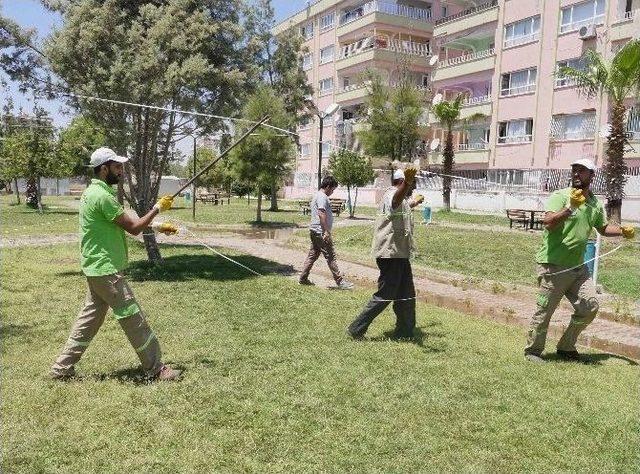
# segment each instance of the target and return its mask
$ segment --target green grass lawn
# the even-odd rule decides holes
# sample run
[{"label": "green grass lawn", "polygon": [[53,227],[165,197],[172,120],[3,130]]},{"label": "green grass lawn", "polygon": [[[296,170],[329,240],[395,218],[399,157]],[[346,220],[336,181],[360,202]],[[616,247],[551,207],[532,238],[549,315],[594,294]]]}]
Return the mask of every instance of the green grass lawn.
[{"label": "green grass lawn", "polygon": [[162,345],[166,361],[185,369],[183,382],[146,385],[135,382],[137,360],[111,314],[78,367],[83,380],[66,383],[49,381],[44,376],[63,344],[85,294],[84,278],[78,273],[76,244],[58,245],[45,249],[21,248],[2,250],[2,424],[0,428],[3,472],[298,472],[302,471],[407,472],[451,471],[458,472],[634,472],[638,467],[640,384],[637,369],[624,360],[594,353],[590,365],[556,362],[540,366],[522,360],[523,331],[418,303],[418,336],[414,343],[389,341],[386,336],[393,328],[393,317],[387,311],[373,324],[368,342],[348,341],[342,332],[370,295],[367,291],[337,292],[297,285],[294,280],[273,272],[287,269],[250,256],[237,256],[241,262],[268,275],[258,278],[199,247],[164,247],[165,264],[156,268],[145,263],[143,249],[133,242],[130,281]]}]

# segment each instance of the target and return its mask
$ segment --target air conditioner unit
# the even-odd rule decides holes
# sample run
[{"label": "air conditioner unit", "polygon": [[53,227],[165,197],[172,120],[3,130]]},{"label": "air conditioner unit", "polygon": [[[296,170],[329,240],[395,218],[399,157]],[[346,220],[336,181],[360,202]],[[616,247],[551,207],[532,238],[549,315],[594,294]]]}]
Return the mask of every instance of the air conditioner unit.
[{"label": "air conditioner unit", "polygon": [[596,24],[591,24],[589,25],[585,25],[579,28],[578,33],[579,38],[583,40],[586,40],[594,38],[597,36],[596,28]]}]

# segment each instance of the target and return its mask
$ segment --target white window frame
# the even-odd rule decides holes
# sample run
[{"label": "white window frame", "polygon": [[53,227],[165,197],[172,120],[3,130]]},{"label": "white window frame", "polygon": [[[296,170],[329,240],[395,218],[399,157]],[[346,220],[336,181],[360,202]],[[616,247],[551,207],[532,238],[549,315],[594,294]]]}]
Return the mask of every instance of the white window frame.
[{"label": "white window frame", "polygon": [[[587,0],[589,1],[572,4],[561,9],[560,20],[560,33],[575,31],[583,26],[592,24],[599,25],[604,23],[606,8],[606,0]],[[574,21],[573,18],[573,13],[575,8],[589,3],[593,3],[592,17],[584,20]],[[563,23],[563,18],[567,10],[569,13],[569,21]],[[602,14],[598,14],[599,5],[604,5]]]},{"label": "white window frame", "polygon": [[302,70],[307,71],[313,68],[313,54],[311,53],[307,53],[302,56]]},{"label": "white window frame", "polygon": [[[333,77],[329,77],[327,78],[321,79],[318,84],[318,87],[319,95],[324,95],[328,94],[332,92],[334,87],[333,81]],[[328,86],[323,87],[323,83],[324,85],[328,84]]]},{"label": "white window frame", "polygon": [[564,60],[557,61],[556,65],[555,88],[568,87],[575,86],[575,79],[566,77],[560,74],[560,67],[569,67],[580,68],[584,69],[585,65],[583,59],[579,57],[577,58],[572,58]]},{"label": "white window frame", "polygon": [[311,21],[300,27],[300,35],[306,40],[313,38],[314,34],[314,25],[313,21]]},{"label": "white window frame", "polygon": [[[534,126],[533,118],[527,118],[523,119],[520,119],[498,122],[498,144],[521,143],[528,143],[532,142],[533,132],[533,124]],[[532,130],[530,134],[525,133],[524,135],[510,135],[509,131],[517,122],[525,122],[525,132],[527,128],[527,123],[531,124],[529,128]],[[506,135],[501,136],[500,133],[504,123]]]},{"label": "white window frame", "polygon": [[[537,72],[537,67],[508,72],[501,75],[500,84],[500,96],[503,97],[513,96],[535,92],[536,88]],[[509,75],[509,82],[511,83],[511,78],[513,74],[524,72],[525,70],[527,73],[527,82],[524,86],[511,87],[510,83],[509,88],[503,88],[503,77]]]},{"label": "white window frame", "polygon": [[[535,16],[505,25],[504,32],[503,47],[508,48],[534,42],[539,40],[541,18],[539,14]],[[526,35],[514,36],[507,38],[510,30],[514,32],[517,26],[530,21],[531,25],[531,33]]]},{"label": "white window frame", "polygon": [[311,155],[311,143],[301,143],[300,146],[300,158],[309,158]]},{"label": "white window frame", "polygon": [[[321,49],[320,48],[319,59],[319,64],[323,64],[327,63],[332,62],[334,61],[335,51],[335,45],[330,45],[326,47]],[[323,53],[327,52],[329,49],[331,53],[329,57],[324,57],[323,59]]]},{"label": "white window frame", "polygon": [[[595,112],[586,112],[574,114],[561,114],[552,116],[551,133],[551,138],[555,141],[584,140],[593,139],[595,138],[596,126],[596,113]],[[567,122],[573,119],[578,119],[580,122],[580,129],[576,132],[571,132],[567,131]]]},{"label": "white window frame", "polygon": [[627,115],[626,120],[626,132],[630,135],[629,138],[631,140],[640,140],[640,105],[636,105],[626,110]]},{"label": "white window frame", "polygon": [[322,153],[324,157],[326,157],[330,155],[332,151],[333,147],[332,146],[332,140],[323,140],[322,147]]},{"label": "white window frame", "polygon": [[319,28],[321,32],[327,31],[328,30],[334,27],[335,23],[336,12],[334,11],[332,12],[327,14],[321,17],[319,23]]}]

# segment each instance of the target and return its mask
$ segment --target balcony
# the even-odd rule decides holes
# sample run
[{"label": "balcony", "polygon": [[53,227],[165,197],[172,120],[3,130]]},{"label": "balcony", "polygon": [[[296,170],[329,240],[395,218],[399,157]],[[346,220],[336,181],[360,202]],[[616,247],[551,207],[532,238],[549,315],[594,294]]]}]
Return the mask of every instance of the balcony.
[{"label": "balcony", "polygon": [[518,135],[502,136],[498,137],[498,144],[511,144],[528,143],[532,142],[532,134],[526,134],[524,135]]},{"label": "balcony", "polygon": [[433,31],[433,26],[431,22],[431,10],[418,8],[375,0],[373,0],[340,15],[337,31],[337,35],[341,36],[377,22],[406,28],[409,27],[418,31],[429,32]]},{"label": "balcony", "polygon": [[440,62],[438,69],[433,72],[433,81],[438,81],[466,75],[488,70],[495,69],[495,50],[492,48],[487,50],[479,51],[448,59]]},{"label": "balcony", "polygon": [[340,103],[345,102],[359,101],[361,102],[365,97],[369,95],[369,90],[367,86],[369,85],[369,81],[357,84],[352,84],[348,86],[344,87],[338,92],[336,94],[335,98],[336,102]]},{"label": "balcony", "polygon": [[434,35],[438,36],[444,34],[448,35],[475,28],[493,22],[497,22],[498,18],[498,0],[493,0],[450,16],[436,20]]},{"label": "balcony", "polygon": [[[456,165],[473,164],[488,164],[489,162],[490,151],[487,144],[483,143],[473,143],[469,144],[459,144],[454,146],[455,157],[454,158]],[[428,159],[430,164],[440,165],[443,164],[443,160],[442,151],[430,152]]]},{"label": "balcony", "polygon": [[640,25],[637,18],[640,16],[640,10],[624,12],[619,19],[612,24],[610,30],[611,41],[618,41],[631,38],[638,36]]},{"label": "balcony", "polygon": [[[336,70],[344,69],[359,64],[369,62],[373,60],[387,61],[391,62],[395,60],[398,53],[406,54],[417,58],[417,65],[427,67],[427,58],[431,54],[429,45],[425,43],[419,43],[394,40],[390,40],[385,37],[371,37],[343,47],[336,62]],[[353,48],[353,44],[360,44],[359,48]]]},{"label": "balcony", "polygon": [[596,26],[604,24],[604,15],[599,15],[591,18],[588,18],[584,20],[570,23],[562,24],[560,26],[560,33],[566,33],[579,30],[581,27],[591,25],[596,25]]}]

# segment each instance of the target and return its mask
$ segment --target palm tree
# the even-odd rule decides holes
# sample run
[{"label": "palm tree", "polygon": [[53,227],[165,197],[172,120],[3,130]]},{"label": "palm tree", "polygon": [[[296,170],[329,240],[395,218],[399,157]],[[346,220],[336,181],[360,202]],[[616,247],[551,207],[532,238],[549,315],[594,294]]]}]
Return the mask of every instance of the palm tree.
[{"label": "palm tree", "polygon": [[438,122],[444,125],[447,131],[443,153],[443,204],[445,212],[450,210],[451,175],[454,166],[453,131],[454,127],[459,126],[465,129],[467,125],[481,119],[487,118],[484,114],[477,113],[473,114],[465,119],[460,119],[460,110],[465,96],[461,94],[451,101],[443,100],[433,104],[431,110]]},{"label": "palm tree", "polygon": [[624,162],[625,130],[625,120],[626,108],[623,102],[633,94],[640,95],[640,40],[635,40],[628,43],[616,53],[611,62],[606,62],[602,55],[594,50],[588,50],[583,57],[583,68],[563,67],[558,71],[561,76],[574,79],[580,91],[590,97],[602,94],[607,94],[609,100],[611,129],[607,141],[607,159],[604,164],[603,169],[606,190],[608,218],[620,224],[622,200],[624,196],[625,174],[627,169]]}]

